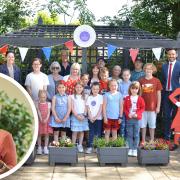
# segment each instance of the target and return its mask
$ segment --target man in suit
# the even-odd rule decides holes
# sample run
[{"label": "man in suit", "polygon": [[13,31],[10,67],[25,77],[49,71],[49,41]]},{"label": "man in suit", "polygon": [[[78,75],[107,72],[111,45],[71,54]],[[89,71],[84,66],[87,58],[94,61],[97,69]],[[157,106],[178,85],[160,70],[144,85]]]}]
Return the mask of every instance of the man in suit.
[{"label": "man in suit", "polygon": [[6,53],[6,57],[7,63],[4,64],[0,66],[0,73],[2,73],[11,77],[15,80],[21,84],[21,73],[19,67],[15,65],[15,58],[14,53],[9,51],[9,52]]},{"label": "man in suit", "polygon": [[162,65],[162,77],[163,93],[162,97],[163,97],[163,106],[164,128],[164,135],[165,141],[166,139],[169,144],[169,142],[171,134],[171,125],[174,114],[175,116],[176,106],[170,101],[169,96],[174,90],[180,87],[180,61],[177,60],[177,56],[178,56],[175,49],[169,49],[168,51],[167,49],[167,54],[168,62]]}]

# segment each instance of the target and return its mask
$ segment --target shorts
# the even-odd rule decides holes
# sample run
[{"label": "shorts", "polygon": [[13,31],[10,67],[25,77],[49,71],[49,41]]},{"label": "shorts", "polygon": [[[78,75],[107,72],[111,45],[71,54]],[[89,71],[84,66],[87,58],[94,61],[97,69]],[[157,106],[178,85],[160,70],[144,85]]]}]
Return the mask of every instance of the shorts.
[{"label": "shorts", "polygon": [[71,128],[64,127],[66,128],[62,127],[53,127],[53,131],[62,131],[66,132]]},{"label": "shorts", "polygon": [[140,127],[142,128],[146,128],[147,126],[148,123],[148,127],[154,129],[156,128],[156,121],[157,113],[156,115],[155,111],[144,111],[142,115],[142,118]]},{"label": "shorts", "polygon": [[120,128],[120,124],[118,123],[118,119],[108,119],[108,123],[106,125],[104,122],[103,126],[104,130],[118,130]]}]

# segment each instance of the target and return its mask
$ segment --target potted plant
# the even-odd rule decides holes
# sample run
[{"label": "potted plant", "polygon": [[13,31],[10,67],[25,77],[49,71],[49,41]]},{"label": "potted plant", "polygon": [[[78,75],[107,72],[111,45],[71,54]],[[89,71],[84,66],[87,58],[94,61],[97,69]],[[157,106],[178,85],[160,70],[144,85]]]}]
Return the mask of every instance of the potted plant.
[{"label": "potted plant", "polygon": [[93,144],[94,148],[97,148],[97,155],[100,166],[102,166],[108,163],[113,163],[120,164],[125,167],[128,161],[128,147],[126,147],[126,144],[124,138],[120,137],[119,137],[115,140],[111,140],[107,143],[104,138],[95,138]]},{"label": "potted plant", "polygon": [[167,165],[169,162],[169,148],[165,140],[161,139],[158,139],[153,142],[146,142],[143,147],[138,148],[138,153],[137,160],[138,158],[138,163],[142,165],[151,164],[163,164]]},{"label": "potted plant", "polygon": [[76,164],[78,161],[77,149],[75,145],[72,143],[70,138],[66,137],[64,138],[60,138],[59,142],[56,142],[54,141],[50,144],[49,149],[49,164],[53,166],[56,163],[70,163],[72,165]]}]

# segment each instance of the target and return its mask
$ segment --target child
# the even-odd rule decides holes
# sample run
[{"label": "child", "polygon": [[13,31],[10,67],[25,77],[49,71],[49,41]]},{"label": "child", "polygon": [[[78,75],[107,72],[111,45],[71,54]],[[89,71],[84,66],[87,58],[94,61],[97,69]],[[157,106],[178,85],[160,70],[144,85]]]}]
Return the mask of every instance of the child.
[{"label": "child", "polygon": [[86,99],[90,94],[91,89],[90,86],[88,85],[89,79],[89,74],[82,74],[81,76],[81,80],[83,84],[84,88],[84,92]]},{"label": "child", "polygon": [[39,100],[39,101],[35,103],[39,119],[39,130],[38,141],[38,145],[37,154],[42,154],[42,142],[41,144],[42,135],[45,135],[45,141],[44,150],[44,154],[48,154],[49,153],[48,148],[49,138],[49,134],[52,133],[52,130],[50,126],[49,125],[50,119],[50,115],[51,103],[49,102],[47,102],[47,92],[44,90],[39,90],[38,96]]},{"label": "child", "polygon": [[142,96],[145,102],[145,112],[143,112],[143,117],[141,122],[142,134],[142,145],[144,144],[146,135],[146,128],[148,123],[150,136],[150,141],[154,141],[154,137],[156,125],[156,121],[157,113],[161,112],[160,111],[161,99],[161,94],[162,86],[160,80],[154,77],[153,78],[153,73],[157,72],[157,70],[154,64],[150,63],[148,63],[144,65],[145,77],[141,78],[139,81],[142,87]]},{"label": "child", "polygon": [[92,68],[92,77],[91,75],[90,80],[88,84],[90,85],[91,88],[92,83],[95,82],[99,82],[99,74],[100,70],[98,66],[98,65],[95,64]]},{"label": "child", "polygon": [[127,135],[127,139],[129,147],[129,150],[128,155],[131,156],[137,156],[137,149],[139,142],[139,137],[140,125],[139,123],[142,117],[142,114],[145,108],[145,104],[143,99],[140,95],[141,91],[141,87],[139,82],[137,81],[133,81],[135,82],[132,82],[129,88],[129,95],[127,96],[126,97],[124,101],[124,110],[126,118]]},{"label": "child", "polygon": [[107,68],[106,67],[102,67],[104,68],[101,68],[100,73],[100,82],[99,80],[100,86],[100,94],[104,95],[108,90],[108,84],[109,72]]},{"label": "child", "polygon": [[142,68],[143,67],[143,63],[141,58],[138,58],[135,60],[134,67],[135,68],[133,72],[132,70],[131,77],[131,81],[138,81],[140,78],[145,76],[145,74]]},{"label": "child", "polygon": [[109,138],[111,131],[112,133],[112,140],[118,139],[117,138],[117,130],[119,129],[122,118],[123,112],[123,98],[121,94],[117,91],[118,85],[116,80],[115,79],[113,79],[108,82],[109,87],[110,91],[108,92],[104,95],[103,104],[103,108],[104,124],[105,136],[106,142],[109,142]]},{"label": "child", "polygon": [[61,132],[61,137],[65,138],[66,136],[66,132],[70,127],[70,118],[69,116],[71,111],[71,107],[70,98],[69,99],[65,92],[66,90],[65,83],[62,81],[60,81],[57,85],[57,89],[58,93],[54,96],[53,95],[52,104],[52,115],[51,119],[50,126],[53,127],[54,131],[54,141],[58,142],[59,132],[60,130]]},{"label": "child", "polygon": [[86,153],[91,153],[92,151],[92,147],[94,136],[99,137],[101,137],[102,127],[102,112],[103,96],[99,94],[99,88],[100,90],[99,84],[98,82],[94,82],[91,87],[91,94],[88,98],[86,103],[88,114],[89,123],[89,127],[90,131],[89,132],[89,136],[88,147]]},{"label": "child", "polygon": [[[131,74],[129,69],[123,69],[122,74],[123,81],[119,84],[119,90],[123,97],[124,99],[128,94],[128,90],[131,83],[130,79],[131,75]],[[125,115],[123,115],[123,117],[120,128],[120,132],[119,132],[122,137],[126,138],[126,122]]]},{"label": "child", "polygon": [[84,88],[82,83],[83,82],[79,81],[75,84],[75,92],[71,97],[72,112],[71,121],[72,140],[73,143],[76,143],[77,136],[77,134],[79,139],[78,150],[79,152],[83,152],[83,146],[82,146],[84,135],[84,131],[88,131],[89,129],[88,125],[88,121],[86,117],[86,113],[87,113],[85,106],[85,97],[83,93]]}]

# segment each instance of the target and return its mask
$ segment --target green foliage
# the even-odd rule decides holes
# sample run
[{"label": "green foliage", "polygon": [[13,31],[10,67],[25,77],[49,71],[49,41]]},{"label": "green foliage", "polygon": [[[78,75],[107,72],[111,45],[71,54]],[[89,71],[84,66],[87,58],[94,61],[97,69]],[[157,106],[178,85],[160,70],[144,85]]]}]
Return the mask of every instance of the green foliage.
[{"label": "green foliage", "polygon": [[54,141],[50,144],[50,146],[61,147],[74,147],[75,146],[72,142],[70,138],[66,137],[61,137],[58,142]]},{"label": "green foliage", "polygon": [[[95,21],[95,17],[93,14],[87,7],[86,0],[50,0],[48,6],[48,10],[50,11],[51,15],[51,16],[55,14],[56,15],[63,15],[64,19],[64,23],[66,24],[70,24],[75,16],[75,13],[78,12],[78,17],[80,24],[93,24],[94,19]],[[67,21],[67,16],[70,20],[69,21],[69,23]]]},{"label": "green foliage", "polygon": [[107,143],[105,139],[103,138],[94,138],[93,145],[95,148],[110,147],[124,147],[125,145],[125,139],[122,137],[118,136],[116,140],[111,140]]},{"label": "green foliage", "polygon": [[32,140],[32,117],[28,112],[25,106],[17,101],[17,99],[10,99],[7,95],[7,94],[2,91],[0,91],[0,128],[9,131],[13,136],[13,138],[15,142],[17,151],[18,159],[19,161],[23,157],[29,148],[29,146]]}]

